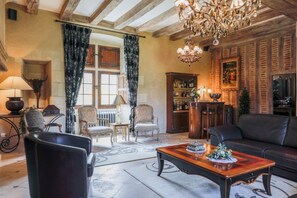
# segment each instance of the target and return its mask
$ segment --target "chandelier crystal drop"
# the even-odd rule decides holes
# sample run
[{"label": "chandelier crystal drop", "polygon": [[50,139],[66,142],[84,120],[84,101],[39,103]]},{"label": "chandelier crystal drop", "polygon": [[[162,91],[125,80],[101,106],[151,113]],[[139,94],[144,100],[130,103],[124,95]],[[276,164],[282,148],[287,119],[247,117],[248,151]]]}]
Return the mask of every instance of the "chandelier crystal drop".
[{"label": "chandelier crystal drop", "polygon": [[190,67],[191,62],[192,63],[197,62],[201,58],[202,50],[200,47],[196,46],[194,46],[192,41],[191,40],[187,40],[185,45],[184,48],[179,48],[177,49],[178,57],[179,60],[185,63],[188,63]]},{"label": "chandelier crystal drop", "polygon": [[226,36],[229,32],[238,30],[241,27],[247,26],[251,24],[251,18],[257,16],[257,10],[261,5],[261,0],[176,0],[175,4],[178,8],[179,16],[180,20],[184,22],[184,28],[188,29],[196,35],[203,37],[208,36],[212,36],[214,39],[213,45],[218,45],[219,43],[218,39]]}]

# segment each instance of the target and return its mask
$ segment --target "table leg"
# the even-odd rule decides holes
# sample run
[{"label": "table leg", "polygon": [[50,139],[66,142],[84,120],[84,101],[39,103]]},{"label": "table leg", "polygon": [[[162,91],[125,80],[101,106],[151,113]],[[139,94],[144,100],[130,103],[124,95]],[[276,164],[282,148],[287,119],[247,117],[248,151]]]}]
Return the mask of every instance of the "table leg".
[{"label": "table leg", "polygon": [[161,159],[161,153],[157,153],[158,163],[158,176],[160,176],[163,170],[164,165],[164,161],[165,160]]},{"label": "table leg", "polygon": [[271,173],[269,170],[269,172],[266,176],[266,174],[262,176],[263,184],[265,190],[267,194],[271,196],[272,195],[270,185],[271,177]]},{"label": "table leg", "polygon": [[231,185],[231,181],[228,179],[221,178],[220,181],[220,188],[221,198],[229,198]]}]

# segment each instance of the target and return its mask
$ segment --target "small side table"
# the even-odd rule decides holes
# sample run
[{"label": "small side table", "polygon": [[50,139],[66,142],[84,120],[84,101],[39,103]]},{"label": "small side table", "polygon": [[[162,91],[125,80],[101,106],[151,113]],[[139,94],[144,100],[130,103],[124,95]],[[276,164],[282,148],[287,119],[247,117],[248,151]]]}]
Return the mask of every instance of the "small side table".
[{"label": "small side table", "polygon": [[114,141],[117,142],[117,136],[118,132],[121,132],[122,134],[122,138],[125,139],[126,142],[127,140],[130,141],[129,130],[129,128],[130,124],[128,123],[110,123],[110,126],[113,127],[114,131]]},{"label": "small side table", "polygon": [[63,115],[65,114],[46,114],[42,116],[47,117],[52,117],[48,123],[44,131],[47,132],[49,132],[50,127],[57,127],[58,125],[58,124],[54,122],[61,117],[65,116]]}]

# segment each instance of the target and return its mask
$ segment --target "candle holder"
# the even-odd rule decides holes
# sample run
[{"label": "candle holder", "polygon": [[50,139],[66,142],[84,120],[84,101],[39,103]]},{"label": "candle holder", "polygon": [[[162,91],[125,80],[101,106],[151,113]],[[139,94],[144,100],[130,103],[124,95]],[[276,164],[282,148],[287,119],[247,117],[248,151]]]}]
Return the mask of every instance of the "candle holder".
[{"label": "candle holder", "polygon": [[218,102],[218,100],[221,96],[221,94],[219,93],[210,93],[209,95],[212,100],[213,98],[213,102]]}]

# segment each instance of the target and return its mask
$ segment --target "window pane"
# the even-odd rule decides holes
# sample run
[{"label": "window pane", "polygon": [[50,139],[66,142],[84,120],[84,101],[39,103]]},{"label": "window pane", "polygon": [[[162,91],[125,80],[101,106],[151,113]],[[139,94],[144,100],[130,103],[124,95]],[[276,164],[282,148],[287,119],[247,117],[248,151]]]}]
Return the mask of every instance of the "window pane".
[{"label": "window pane", "polygon": [[92,96],[93,95],[84,95],[84,105],[93,105]]},{"label": "window pane", "polygon": [[109,103],[109,99],[108,95],[101,95],[101,105],[108,105]]},{"label": "window pane", "polygon": [[110,95],[110,104],[113,105],[113,103],[116,97],[116,95]]},{"label": "window pane", "polygon": [[110,75],[110,84],[117,84],[118,79],[118,75]]},{"label": "window pane", "polygon": [[109,94],[109,85],[101,85],[101,94]]},{"label": "window pane", "polygon": [[78,97],[76,105],[83,105],[83,96],[82,95],[78,95]]},{"label": "window pane", "polygon": [[93,86],[90,84],[85,84],[84,87],[84,94],[92,94],[93,88],[92,90]]},{"label": "window pane", "polygon": [[87,83],[92,83],[93,79],[93,74],[91,73],[84,73],[84,81],[82,82]]},{"label": "window pane", "polygon": [[115,94],[116,96],[117,92],[117,85],[110,85],[110,94]]},{"label": "window pane", "polygon": [[101,74],[101,84],[109,84],[109,75],[107,74]]}]

